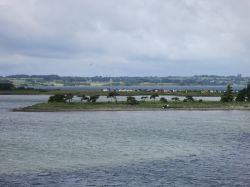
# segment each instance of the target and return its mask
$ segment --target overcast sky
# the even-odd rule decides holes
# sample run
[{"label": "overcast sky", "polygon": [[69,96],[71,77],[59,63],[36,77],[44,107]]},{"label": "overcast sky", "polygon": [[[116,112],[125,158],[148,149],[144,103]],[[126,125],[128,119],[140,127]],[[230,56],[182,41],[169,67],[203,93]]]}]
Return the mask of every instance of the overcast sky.
[{"label": "overcast sky", "polygon": [[136,76],[154,75],[158,76],[179,75],[197,75],[204,74],[235,75],[240,73],[246,76],[250,76],[250,0],[244,0],[72,0],[0,0],[0,75],[21,74],[49,74],[91,76],[97,75],[108,76]]}]

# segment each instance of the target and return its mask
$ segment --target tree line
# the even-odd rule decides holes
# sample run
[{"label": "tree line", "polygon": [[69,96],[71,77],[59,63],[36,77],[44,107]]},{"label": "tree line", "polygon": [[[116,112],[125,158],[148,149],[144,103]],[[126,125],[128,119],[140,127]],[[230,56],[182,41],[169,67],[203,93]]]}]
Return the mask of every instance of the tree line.
[{"label": "tree line", "polygon": [[250,101],[250,83],[248,83],[247,87],[239,91],[236,97],[237,98],[234,98],[233,89],[231,85],[228,85],[226,90],[221,97],[221,101],[224,102],[234,102],[232,101],[241,102]]},{"label": "tree line", "polygon": [[[71,94],[73,93],[61,94],[60,93],[49,97],[48,102],[52,103],[54,102],[58,102],[71,103],[75,95]],[[84,94],[80,94],[82,95],[77,95],[75,96],[80,97],[80,101],[82,102],[84,101],[90,103],[96,103],[100,96],[98,95],[87,96]],[[117,103],[117,96],[121,95],[118,92],[114,91],[107,93],[107,99],[110,99],[116,103]],[[154,101],[154,103],[159,96],[159,94],[157,93],[153,93],[152,95],[148,96],[141,96],[141,102],[146,102],[146,99],[149,99]],[[139,104],[139,102],[135,97],[131,96],[127,96],[126,104],[133,105]],[[193,97],[191,96],[186,96],[186,98],[182,101],[186,102],[191,101],[195,101]],[[166,98],[162,97],[158,100],[162,103],[167,103],[168,101]],[[171,100],[176,102],[181,100],[177,97],[172,97]],[[199,100],[200,103],[203,100]]]},{"label": "tree line", "polygon": [[[220,101],[223,102],[234,102],[232,101],[239,102],[249,102],[250,100],[250,83],[248,83],[247,87],[239,91],[235,98],[234,96],[233,89],[231,85],[228,85],[226,90],[221,97]],[[68,103],[72,102],[74,96],[71,92],[66,94],[56,94],[52,96],[50,96],[48,102],[68,102]],[[84,94],[80,94],[82,95],[76,95],[81,98],[79,99],[82,101],[93,103],[94,103],[98,100],[100,96],[98,95],[87,96]],[[116,91],[112,91],[107,94],[107,98],[109,98],[116,103],[117,103],[117,98],[120,94]],[[154,101],[159,97],[158,93],[154,93],[150,96],[142,96],[141,98],[141,102],[145,102],[147,98]],[[133,105],[138,104],[139,104],[139,100],[138,102],[135,97],[131,96],[127,96],[127,104]],[[183,101],[184,102],[194,102],[195,100],[192,95],[187,95]],[[169,102],[166,98],[162,97],[158,100],[163,103]],[[172,97],[171,100],[176,102],[181,100],[177,97]],[[202,99],[199,99],[198,102],[202,102]]]}]

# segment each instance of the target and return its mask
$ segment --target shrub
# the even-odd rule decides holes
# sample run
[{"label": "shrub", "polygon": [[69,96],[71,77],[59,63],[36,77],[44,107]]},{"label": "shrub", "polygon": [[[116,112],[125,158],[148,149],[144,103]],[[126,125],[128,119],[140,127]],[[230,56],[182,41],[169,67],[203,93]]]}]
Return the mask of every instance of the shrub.
[{"label": "shrub", "polygon": [[233,95],[233,91],[231,86],[229,85],[228,84],[227,89],[224,93],[221,98],[221,102],[232,102],[234,98]]},{"label": "shrub", "polygon": [[150,99],[154,99],[155,102],[156,97],[158,97],[160,96],[156,93],[152,94],[150,97]]},{"label": "shrub", "polygon": [[56,94],[54,95],[49,97],[48,103],[49,102],[65,102],[66,100],[65,94]]},{"label": "shrub", "polygon": [[10,90],[14,88],[14,85],[10,82],[6,82],[8,81],[4,82],[0,82],[0,90]]},{"label": "shrub", "polygon": [[174,97],[170,99],[174,101],[179,101],[179,98],[178,97]]},{"label": "shrub", "polygon": [[163,97],[161,97],[160,99],[160,103],[161,102],[165,103],[169,101],[165,98]]},{"label": "shrub", "polygon": [[187,97],[186,95],[186,100],[189,101],[194,101],[194,100],[193,96],[189,95]]},{"label": "shrub", "polygon": [[127,104],[131,105],[135,105],[140,103],[134,98],[136,97],[128,96],[127,99]]},{"label": "shrub", "polygon": [[89,102],[95,103],[99,97],[99,95],[94,95],[89,97]]}]

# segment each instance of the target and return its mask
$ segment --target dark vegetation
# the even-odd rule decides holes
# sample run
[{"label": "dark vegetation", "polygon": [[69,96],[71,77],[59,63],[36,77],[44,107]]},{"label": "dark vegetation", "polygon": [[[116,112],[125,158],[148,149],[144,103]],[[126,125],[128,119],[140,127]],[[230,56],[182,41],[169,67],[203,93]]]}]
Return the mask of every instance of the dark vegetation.
[{"label": "dark vegetation", "polygon": [[127,104],[130,105],[135,105],[140,103],[134,98],[136,97],[128,96],[127,99]]},{"label": "dark vegetation", "polygon": [[[173,97],[170,102],[163,97],[156,101],[155,98],[160,95],[154,94],[150,95],[150,100],[146,101],[147,97],[142,96],[140,101],[136,100],[136,98],[132,96],[127,96],[127,101],[118,101],[113,98],[114,102],[97,102],[99,95],[93,95],[89,96],[83,95],[75,95],[81,98],[79,102],[72,102],[74,95],[69,93],[65,94],[55,94],[49,98],[48,103],[44,103],[38,104],[20,109],[16,109],[16,111],[70,111],[93,110],[150,110],[173,109],[187,109],[194,110],[192,109],[211,110],[209,109],[218,110],[233,110],[231,109],[250,110],[250,104],[249,100],[250,96],[250,83],[248,86],[239,92],[235,100],[232,94],[232,90],[231,85],[227,86],[227,89],[221,97],[221,102],[215,101],[203,101],[202,99],[196,100],[191,95],[187,95],[183,101],[180,100],[179,97]],[[108,98],[112,98],[116,97],[117,93],[111,93],[107,94]]]},{"label": "dark vegetation", "polygon": [[250,83],[248,83],[247,87],[240,91],[239,92],[236,98],[236,101],[241,102],[247,101],[250,102]]},{"label": "dark vegetation", "polygon": [[162,97],[160,98],[160,102],[165,103],[169,102],[168,101],[166,98]]},{"label": "dark vegetation", "polygon": [[[248,84],[248,86],[242,90],[239,91],[235,100],[232,88],[229,84],[226,90],[221,97],[221,102],[225,103],[226,102],[231,102],[235,101],[239,102],[250,101],[250,84]],[[95,103],[99,99],[99,95],[94,95],[86,96],[85,94],[75,95],[71,93],[67,93],[63,94],[56,94],[52,96],[50,96],[48,102],[61,102],[68,103],[72,102],[73,97],[76,96],[81,98],[80,101],[85,101],[91,103]],[[127,99],[126,104],[132,105],[136,105],[140,103],[141,102],[146,102],[147,97],[149,96],[142,96],[140,102],[136,100],[136,98],[132,96],[127,96]],[[107,94],[107,98],[109,98],[117,103],[117,96],[121,94],[115,91],[112,91]],[[193,97],[192,95],[186,95],[185,100],[184,98],[183,102],[197,102]],[[159,97],[159,93],[154,93],[148,98],[153,101],[156,102],[156,98]],[[167,103],[168,101],[166,98],[162,97],[158,101],[162,103]],[[180,98],[178,97],[174,97],[170,99],[173,101],[171,102],[180,102]],[[198,102],[203,102],[203,100],[199,98]]]},{"label": "dark vegetation", "polygon": [[[243,89],[239,91],[235,100],[234,97],[232,86],[228,85],[226,90],[221,97],[221,102],[231,102],[235,101],[239,102],[250,101],[250,83],[249,83],[246,88]],[[72,102],[72,100],[75,95],[71,93],[66,93],[64,94],[56,94],[50,97],[48,101],[49,102]],[[98,100],[99,96],[100,95],[93,95],[87,96],[84,94],[80,94],[82,95],[76,95],[81,98],[81,101],[85,101],[94,103]],[[112,91],[107,94],[107,98],[111,98],[111,102],[113,99],[117,104],[117,96],[121,94],[115,91]],[[135,105],[140,103],[132,96],[127,96],[127,104]],[[192,95],[186,95],[185,100],[184,98],[183,102],[195,102],[195,100]],[[157,97],[159,97],[159,93],[153,93],[149,98],[153,100],[155,102]],[[164,103],[168,102],[166,98],[162,97],[158,100],[163,103]],[[175,97],[171,98],[172,101],[176,102],[180,101],[179,97]],[[142,102],[145,102],[148,97],[149,96],[142,96],[141,99]],[[200,99],[199,98],[198,102],[202,102],[204,100]]]},{"label": "dark vegetation", "polygon": [[14,89],[14,85],[9,81],[0,81],[0,90],[10,90]]},{"label": "dark vegetation", "polygon": [[250,101],[250,83],[248,83],[247,87],[239,91],[235,99],[234,97],[233,90],[231,86],[229,85],[228,84],[227,89],[221,97],[221,101],[224,102],[234,102],[232,101],[241,102]]},{"label": "dark vegetation", "polygon": [[159,95],[158,93],[155,93],[151,95],[150,98],[151,99],[153,99],[155,101],[156,98],[160,96]]},{"label": "dark vegetation", "polygon": [[117,96],[121,95],[119,93],[115,91],[112,91],[107,94],[107,98],[110,98],[115,100],[116,103],[117,101]]},{"label": "dark vegetation", "polygon": [[227,89],[222,96],[221,99],[222,102],[232,102],[234,100],[233,91],[232,87],[229,85],[228,84]]},{"label": "dark vegetation", "polygon": [[[194,96],[188,95],[187,95],[185,99],[184,98],[183,102],[187,102],[191,101],[191,102],[195,101],[193,97]],[[201,102],[200,99],[199,102]]]},{"label": "dark vegetation", "polygon": [[[56,94],[52,96],[49,97],[48,102],[51,103],[56,102],[71,103],[74,96],[72,93],[69,93],[65,94]],[[99,95],[95,95],[89,96],[81,95],[80,98],[81,96],[81,101],[82,101],[86,100],[84,101],[95,103],[99,97]]]}]

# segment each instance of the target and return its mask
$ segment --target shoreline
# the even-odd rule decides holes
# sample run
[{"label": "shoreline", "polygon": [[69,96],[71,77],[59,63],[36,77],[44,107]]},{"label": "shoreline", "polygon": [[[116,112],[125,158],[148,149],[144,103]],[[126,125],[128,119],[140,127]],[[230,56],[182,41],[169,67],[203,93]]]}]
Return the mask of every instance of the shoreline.
[{"label": "shoreline", "polygon": [[54,102],[38,103],[33,105],[20,108],[15,108],[11,110],[14,112],[57,112],[86,111],[97,111],[95,112],[102,111],[171,111],[175,110],[192,111],[211,111],[222,110],[226,111],[233,110],[250,110],[250,102],[229,102],[209,101],[205,101],[201,102],[193,101],[186,102],[180,101],[172,101],[168,102],[156,101],[140,101],[135,104],[128,104],[127,102],[119,101],[117,102],[66,102],[68,103],[60,102]]}]

